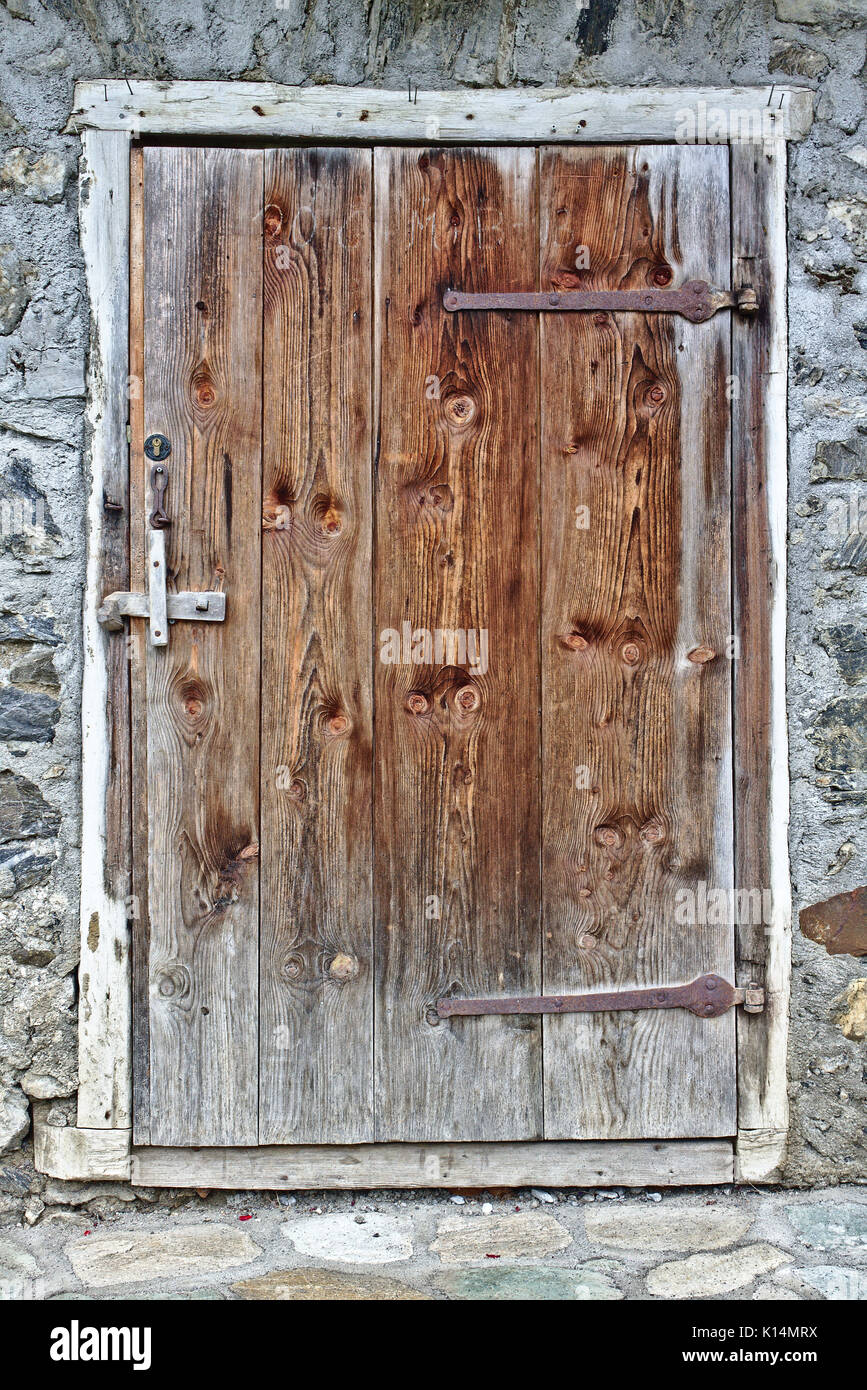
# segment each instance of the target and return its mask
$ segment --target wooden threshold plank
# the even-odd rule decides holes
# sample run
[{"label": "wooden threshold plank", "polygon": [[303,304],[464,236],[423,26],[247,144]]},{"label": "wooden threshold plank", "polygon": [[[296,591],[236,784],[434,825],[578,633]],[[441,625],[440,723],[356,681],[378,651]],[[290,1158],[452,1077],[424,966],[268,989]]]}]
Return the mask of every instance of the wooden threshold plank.
[{"label": "wooden threshold plank", "polygon": [[730,1140],[695,1141],[490,1143],[447,1144],[382,1144],[351,1146],[282,1146],[242,1148],[133,1148],[132,1183],[140,1186],[265,1190],[533,1186],[576,1187],[712,1185],[730,1183],[733,1178],[733,1146]]}]

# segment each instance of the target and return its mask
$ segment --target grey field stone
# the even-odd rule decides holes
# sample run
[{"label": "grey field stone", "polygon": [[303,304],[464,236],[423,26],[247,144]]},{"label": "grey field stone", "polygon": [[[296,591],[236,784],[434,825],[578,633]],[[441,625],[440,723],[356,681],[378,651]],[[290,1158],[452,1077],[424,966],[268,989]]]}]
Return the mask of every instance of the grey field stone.
[{"label": "grey field stone", "polygon": [[58,701],[47,694],[20,689],[14,686],[0,687],[0,740],[44,743],[53,741],[55,734],[54,727],[60,718],[60,707]]},{"label": "grey field stone", "polygon": [[10,771],[2,771],[0,775],[0,840],[4,841],[53,836],[59,827],[60,819],[59,813],[45,800],[37,786],[27,778]]},{"label": "grey field stone", "polygon": [[714,1208],[701,1209],[662,1205],[653,1207],[605,1208],[588,1208],[585,1217],[587,1236],[593,1244],[625,1250],[687,1252],[712,1250],[731,1245],[746,1236],[752,1224],[752,1216],[745,1210]]},{"label": "grey field stone", "polygon": [[551,1214],[540,1211],[505,1215],[477,1216],[448,1216],[439,1222],[436,1237],[430,1247],[433,1252],[438,1253],[443,1264],[456,1264],[484,1261],[490,1256],[510,1259],[523,1258],[539,1258],[557,1253],[571,1244],[572,1238],[567,1229]]},{"label": "grey field stone", "polygon": [[585,1266],[574,1270],[547,1266],[525,1267],[497,1266],[483,1269],[449,1270],[435,1279],[435,1286],[452,1298],[483,1301],[613,1301],[623,1299],[623,1294],[604,1273]]},{"label": "grey field stone", "polygon": [[696,1254],[684,1260],[665,1263],[650,1271],[647,1277],[647,1290],[656,1297],[682,1299],[716,1296],[745,1287],[758,1277],[790,1261],[790,1256],[768,1244],[758,1243],[723,1252]]},{"label": "grey field stone", "polygon": [[262,1253],[260,1247],[246,1234],[223,1225],[215,1224],[197,1227],[191,1226],[149,1234],[130,1232],[84,1237],[67,1245],[66,1252],[82,1285],[98,1288],[160,1279],[213,1273],[250,1263]]},{"label": "grey field stone", "polygon": [[867,1250],[867,1202],[822,1202],[789,1206],[786,1210],[787,1217],[804,1245],[820,1250],[833,1250],[845,1248]]},{"label": "grey field stone", "polygon": [[360,1225],[351,1213],[334,1213],[301,1218],[282,1225],[282,1233],[300,1253],[322,1259],[361,1264],[385,1264],[409,1259],[413,1252],[411,1227],[391,1213],[368,1213]]}]

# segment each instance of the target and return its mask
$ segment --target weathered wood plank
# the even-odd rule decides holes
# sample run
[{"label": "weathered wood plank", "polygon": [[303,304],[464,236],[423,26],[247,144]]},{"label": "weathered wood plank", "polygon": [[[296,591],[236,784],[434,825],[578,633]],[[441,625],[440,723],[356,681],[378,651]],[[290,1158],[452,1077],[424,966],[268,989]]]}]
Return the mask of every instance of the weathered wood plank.
[{"label": "weathered wood plank", "polygon": [[[728,375],[730,330],[726,315],[701,325],[655,315],[545,315],[542,328],[542,424],[543,902],[545,990],[551,993],[683,983],[708,970],[732,978],[734,933],[727,914],[732,876],[731,740],[727,643],[730,632]],[[626,289],[699,278],[724,287],[729,273],[728,152],[714,146],[542,151],[540,187],[542,288]],[[734,1015],[706,1021],[683,1011],[545,1018],[546,1137],[595,1139],[724,1135],[735,1132]],[[722,922],[702,921],[702,890],[726,893]],[[691,921],[677,916],[685,894],[692,894]]]},{"label": "weathered wood plank", "polygon": [[[376,316],[380,435],[376,487],[376,675],[375,838],[377,1138],[411,1140],[532,1138],[542,1134],[539,1019],[473,1018],[440,1023],[431,1010],[441,993],[536,993],[539,985],[538,556],[537,322],[533,316],[446,314],[441,297],[449,286],[486,290],[531,287],[536,277],[535,153],[505,148],[496,151],[376,150]],[[436,633],[465,633],[465,647],[437,642]]]},{"label": "weathered wood plank", "polygon": [[744,1178],[757,1181],[779,1169],[788,1121],[786,1074],[790,960],[791,898],[787,845],[788,783],[785,696],[786,493],[787,483],[786,401],[787,342],[786,323],[786,148],[781,141],[762,148],[741,147],[732,149],[732,270],[734,287],[753,284],[759,293],[760,312],[749,321],[733,320],[732,371],[740,392],[733,403],[734,606],[738,653],[734,668],[735,786],[735,881],[740,889],[767,894],[771,909],[737,923],[738,981],[756,979],[765,986],[765,1011],[738,1019],[738,1114],[740,1131],[759,1131],[760,1144],[739,1143]]},{"label": "weathered wood plank", "polygon": [[128,897],[130,893],[130,794],[128,649],[122,634],[109,635],[97,624],[97,611],[106,591],[129,588],[128,521],[129,511],[127,423],[129,140],[126,134],[88,132],[84,138],[80,193],[82,238],[91,314],[88,403],[90,493],[87,518],[88,550],[83,632],[82,729],[81,954],[80,962],[78,1119],[82,1125],[101,1127],[129,1125],[131,1101]]},{"label": "weathered wood plank", "polygon": [[262,803],[262,874],[260,1142],[359,1142],[373,1137],[372,792],[371,234],[371,154],[365,151],[307,149],[266,153],[265,228]]},{"label": "weathered wood plank", "polygon": [[[132,781],[135,792],[132,798],[132,898],[130,915],[133,1103],[132,1131],[137,1144],[150,1142],[150,1061],[148,879],[148,824],[146,624],[129,622],[127,644],[130,661]],[[130,246],[129,267],[130,305],[129,378],[130,462],[129,473],[130,591],[147,595],[147,533],[144,523],[147,501],[147,479],[143,462],[144,430],[144,192],[143,151],[140,145],[132,147],[130,159]]]},{"label": "weathered wood plank", "polygon": [[339,1189],[527,1186],[588,1187],[666,1185],[677,1186],[731,1183],[733,1175],[732,1143],[717,1141],[609,1143],[572,1142],[433,1144],[380,1144],[353,1146],[287,1146],[223,1149],[142,1148],[132,1150],[132,1182],[141,1186],[264,1189],[268,1190]]},{"label": "weathered wood plank", "polygon": [[258,139],[293,138],[378,141],[412,139],[428,142],[545,142],[672,141],[694,137],[724,142],[744,137],[801,139],[810,130],[813,99],[811,90],[774,84],[757,87],[711,88],[626,87],[574,89],[418,91],[409,102],[405,91],[331,86],[292,87],[269,83],[122,80],[78,82],[67,132],[73,134],[86,127],[183,136],[222,135]]},{"label": "weathered wood plank", "polygon": [[[262,199],[263,154],[255,151],[147,147],[144,152],[145,301],[144,324],[144,429],[165,434],[172,444],[166,505],[171,518],[169,561],[172,588],[195,590],[225,589],[228,599],[224,624],[174,624],[167,648],[147,646],[150,1080],[150,1134],[152,1143],[252,1143],[257,1139],[258,1033],[258,822],[260,656]],[[146,472],[148,461],[139,455],[134,466]],[[147,526],[147,506],[136,523]]]}]

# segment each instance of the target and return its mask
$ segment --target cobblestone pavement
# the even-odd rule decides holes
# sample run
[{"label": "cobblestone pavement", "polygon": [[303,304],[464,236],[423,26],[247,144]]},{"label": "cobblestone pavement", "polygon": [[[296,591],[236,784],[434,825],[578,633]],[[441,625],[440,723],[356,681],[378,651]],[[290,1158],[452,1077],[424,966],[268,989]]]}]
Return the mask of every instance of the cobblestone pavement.
[{"label": "cobblestone pavement", "polygon": [[844,1187],[814,1191],[703,1189],[634,1192],[526,1191],[483,1193],[170,1193],[48,1181],[42,1193],[43,1210],[8,1215],[0,1230],[0,1297],[9,1299],[380,1300],[650,1300],[720,1298],[731,1300],[819,1301],[867,1299],[867,1187]]}]

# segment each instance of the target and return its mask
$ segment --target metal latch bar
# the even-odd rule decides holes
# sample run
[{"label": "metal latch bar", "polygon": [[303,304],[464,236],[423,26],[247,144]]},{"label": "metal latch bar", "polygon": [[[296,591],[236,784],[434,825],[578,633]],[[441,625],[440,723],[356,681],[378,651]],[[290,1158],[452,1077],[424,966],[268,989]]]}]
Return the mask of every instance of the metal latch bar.
[{"label": "metal latch bar", "polygon": [[435,1003],[438,1017],[493,1015],[590,1013],[614,1011],[684,1008],[702,1018],[715,1018],[741,1003],[747,1012],[758,1013],[764,1009],[764,989],[754,982],[738,988],[717,974],[703,974],[687,984],[657,988],[590,993],[573,995],[524,996],[496,998],[441,998]]},{"label": "metal latch bar", "polygon": [[443,296],[443,305],[447,311],[472,310],[499,310],[581,312],[629,312],[677,314],[694,323],[705,322],[722,309],[731,308],[743,314],[755,314],[759,307],[755,291],[750,286],[733,291],[718,290],[702,280],[689,280],[676,290],[614,290],[474,293],[450,289]]},{"label": "metal latch bar", "polygon": [[[216,591],[183,591],[166,595],[166,614],[169,622],[184,620],[200,622],[221,622],[225,620],[226,608],[226,594]],[[110,631],[120,631],[123,627],[122,617],[150,618],[150,598],[147,593],[116,591],[106,596],[97,614],[98,621]]]},{"label": "metal latch bar", "polygon": [[[148,537],[148,592],[114,591],[106,596],[97,613],[97,621],[111,631],[123,630],[123,616],[148,618],[151,644],[159,648],[168,645],[168,624],[177,621],[224,622],[226,612],[226,596],[219,591],[184,591],[169,594],[167,585],[166,530],[172,523],[165,509],[165,497],[169,480],[168,471],[163,461],[151,468],[150,482],[153,506],[149,519]],[[148,437],[144,445],[145,454],[152,459],[165,459],[171,454],[171,444],[165,436],[157,434]]]}]

